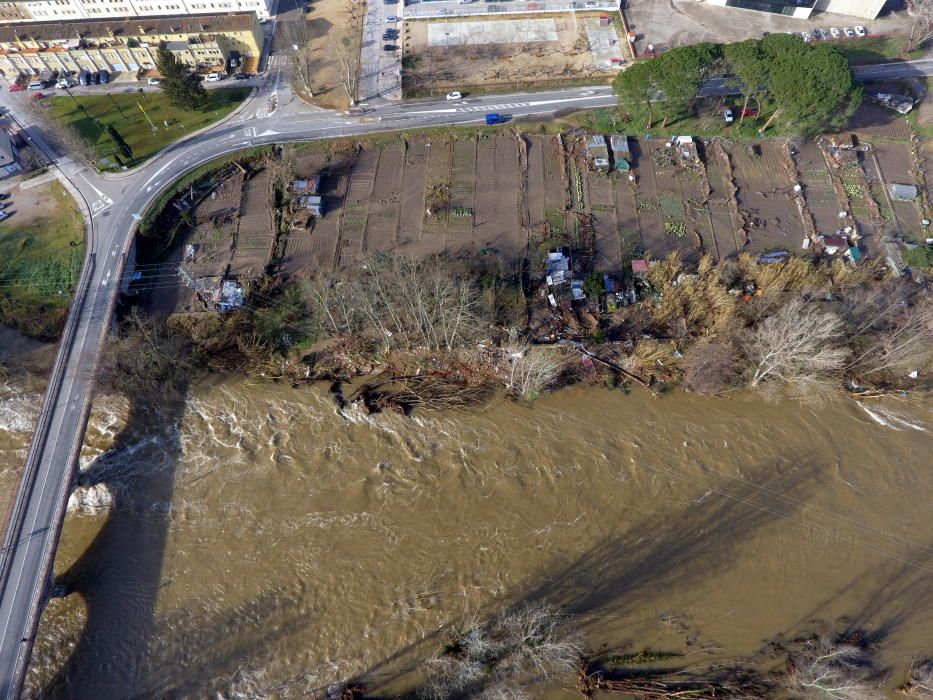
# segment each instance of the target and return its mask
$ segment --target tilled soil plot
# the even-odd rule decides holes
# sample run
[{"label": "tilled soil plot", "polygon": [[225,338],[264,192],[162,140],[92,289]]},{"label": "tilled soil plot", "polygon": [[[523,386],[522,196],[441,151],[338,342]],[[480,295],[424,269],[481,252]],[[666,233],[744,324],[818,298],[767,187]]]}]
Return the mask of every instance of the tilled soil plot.
[{"label": "tilled soil plot", "polygon": [[375,174],[379,158],[380,149],[362,149],[358,154],[350,173],[347,193],[339,223],[338,264],[345,266],[360,262],[365,255],[365,235],[369,206],[375,179]]},{"label": "tilled soil plot", "polygon": [[641,234],[642,244],[646,253],[656,257],[662,257],[667,251],[670,243],[665,236],[658,189],[651,157],[652,150],[651,142],[633,141],[629,142],[633,160],[633,172],[636,178],[637,187],[634,192],[634,207],[637,227]]},{"label": "tilled soil plot", "polygon": [[793,182],[790,176],[781,143],[765,141],[749,144],[735,143],[729,150],[733,165],[739,211],[743,218],[748,243],[746,247],[750,252],[758,253],[780,248],[788,249],[799,248],[804,235],[803,225],[793,197]]},{"label": "tilled soil plot", "polygon": [[[916,184],[915,170],[908,143],[879,142],[873,144],[871,155],[875,156],[870,159],[878,170],[878,175],[885,188],[892,183],[908,184],[912,185]],[[894,222],[905,235],[909,234],[918,235],[921,216],[917,202],[907,202],[894,200],[890,203],[893,207]],[[882,211],[886,218],[890,218],[891,206],[884,206]]]},{"label": "tilled soil plot", "polygon": [[[677,149],[667,147],[663,141],[641,142],[642,153],[639,159],[639,169],[651,180],[656,194],[654,200],[640,198],[636,207],[641,222],[643,214],[658,220],[657,229],[653,223],[642,229],[647,248],[653,256],[663,257],[676,250],[689,258],[697,252],[699,241],[698,232],[688,219],[687,202],[684,195],[685,187],[692,195],[691,199],[695,206],[702,206],[703,195],[698,162],[682,160]],[[639,178],[639,196],[643,180]]]},{"label": "tilled soil plot", "polygon": [[[473,233],[475,217],[475,203],[477,163],[477,140],[473,138],[457,139],[453,142],[451,168],[451,188],[450,205],[446,214],[447,220],[445,249],[453,253],[474,248]],[[484,140],[484,152],[493,147],[488,140]]]},{"label": "tilled soil plot", "polygon": [[862,103],[845,127],[845,132],[854,132],[864,136],[908,139],[910,135],[910,126],[906,118],[893,110],[866,101]]},{"label": "tilled soil plot", "polygon": [[401,186],[401,204],[399,214],[398,239],[401,251],[420,243],[422,237],[422,228],[425,217],[425,193],[429,159],[434,145],[429,142],[410,142],[405,153],[404,176]]},{"label": "tilled soil plot", "polygon": [[528,223],[531,231],[539,231],[543,225],[556,219],[562,219],[567,206],[567,195],[564,177],[561,151],[557,140],[552,137],[526,137],[527,161],[527,187],[525,200],[528,211]]},{"label": "tilled soil plot", "polygon": [[351,168],[356,154],[347,150],[336,154],[328,165],[327,177],[324,178],[322,185],[325,209],[324,216],[314,221],[310,254],[312,265],[307,272],[312,274],[320,270],[331,270],[337,262],[338,256],[339,227],[342,208],[347,192]]},{"label": "tilled soil plot", "polygon": [[267,168],[247,179],[244,189],[239,220],[230,267],[230,273],[235,276],[248,278],[261,275],[271,256],[275,237],[272,184],[272,172]]},{"label": "tilled soil plot", "polygon": [[722,259],[742,251],[729,203],[729,192],[721,158],[713,147],[705,150],[705,166],[707,182],[710,190],[706,208],[709,228],[711,229],[711,241],[704,240],[705,249],[718,259]]},{"label": "tilled soil plot", "polygon": [[522,174],[520,170],[519,145],[515,137],[505,134],[500,134],[494,138],[480,139],[477,144],[476,165],[476,178],[474,204],[475,208],[473,238],[476,247],[495,251],[506,261],[517,261],[525,255],[527,240],[521,226],[521,192],[520,181]]},{"label": "tilled soil plot", "polygon": [[[309,223],[306,228],[293,228],[288,232],[279,269],[284,276],[305,275],[312,271],[323,269],[329,270],[333,262],[334,253],[333,246],[325,255],[314,247],[323,236],[327,226],[319,227],[320,220],[308,216],[305,220]],[[322,153],[304,156],[296,161],[294,171],[294,179],[310,178],[321,172],[327,161],[326,155]],[[325,217],[330,215],[336,223],[336,212],[328,212],[325,204]]]},{"label": "tilled soil plot", "polygon": [[422,236],[418,245],[413,247],[412,254],[423,255],[442,252],[446,247],[447,219],[444,209],[449,203],[452,177],[451,166],[453,150],[453,140],[449,138],[439,138],[432,141],[428,156],[424,195],[426,208],[432,207],[431,215],[423,211]]},{"label": "tilled soil plot", "polygon": [[378,164],[369,205],[369,215],[367,220],[364,250],[368,254],[387,252],[397,247],[397,232],[399,224],[400,194],[404,173],[405,156],[405,142],[398,140],[379,149]]},{"label": "tilled soil plot", "polygon": [[817,143],[808,141],[801,144],[795,153],[795,162],[799,181],[803,189],[803,194],[815,228],[818,233],[831,234],[838,228],[841,208],[833,184],[831,175]]},{"label": "tilled soil plot", "polygon": [[595,236],[593,266],[596,271],[617,271],[621,264],[621,254],[618,236],[619,224],[617,219],[612,177],[609,173],[587,172],[586,176],[588,208],[592,215],[591,219]]}]

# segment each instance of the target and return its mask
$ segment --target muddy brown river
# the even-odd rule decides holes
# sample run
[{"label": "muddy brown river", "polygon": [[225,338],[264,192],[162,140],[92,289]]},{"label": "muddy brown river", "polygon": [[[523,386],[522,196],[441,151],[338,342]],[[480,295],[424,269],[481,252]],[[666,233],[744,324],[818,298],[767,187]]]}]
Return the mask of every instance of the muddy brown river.
[{"label": "muddy brown river", "polygon": [[[929,410],[891,399],[868,407],[834,396],[822,407],[766,402],[751,393],[713,400],[675,392],[660,398],[597,387],[572,388],[542,398],[530,406],[502,402],[475,414],[338,415],[324,387],[300,388],[228,379],[196,381],[182,404],[153,416],[111,396],[96,400],[82,465],[107,484],[74,497],[59,549],[55,571],[76,594],[52,602],[43,617],[28,680],[28,696],[57,698],[306,697],[338,680],[371,670],[374,688],[387,695],[408,687],[402,670],[440,646],[443,625],[465,623],[522,600],[546,600],[577,616],[590,648],[671,650],[699,659],[749,658],[774,636],[859,626],[879,636],[882,663],[892,669],[892,689],[910,658],[933,653],[933,489]],[[39,402],[30,392],[7,384],[0,409],[0,457],[7,494],[28,440],[29,413]],[[535,697],[574,698],[571,676]]]}]

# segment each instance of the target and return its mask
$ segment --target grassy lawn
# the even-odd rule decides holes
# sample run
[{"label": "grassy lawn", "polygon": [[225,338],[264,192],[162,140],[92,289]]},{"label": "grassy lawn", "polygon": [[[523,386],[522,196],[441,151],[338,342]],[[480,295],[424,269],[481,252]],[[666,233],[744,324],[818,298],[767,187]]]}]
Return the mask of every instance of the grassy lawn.
[{"label": "grassy lawn", "polygon": [[924,52],[923,47],[914,51],[908,56],[904,54],[907,44],[907,38],[903,36],[893,35],[889,36],[867,37],[832,42],[849,60],[853,65],[885,62],[891,60],[905,60],[918,57]]},{"label": "grassy lawn", "polygon": [[[102,169],[119,169],[114,156],[119,154],[116,146],[105,130],[107,124],[112,125],[132,150],[132,159],[120,158],[130,167],[139,164],[173,142],[226,116],[242,102],[250,92],[250,88],[223,88],[208,91],[208,102],[202,109],[188,112],[172,106],[162,91],[154,92],[64,96],[49,97],[46,101],[54,118],[71,124],[88,139],[94,142],[101,160],[99,164]],[[157,129],[153,132],[147,117]]]},{"label": "grassy lawn", "polygon": [[[47,185],[39,186],[30,195],[40,196],[43,206],[41,210],[17,209],[17,201],[21,195],[14,194],[7,208],[15,213],[0,225],[0,323],[14,327],[26,335],[50,341],[58,336],[66,318],[74,285],[80,273],[84,252],[84,221],[75,204],[58,182],[52,181]],[[28,197],[22,194],[24,203]]]}]

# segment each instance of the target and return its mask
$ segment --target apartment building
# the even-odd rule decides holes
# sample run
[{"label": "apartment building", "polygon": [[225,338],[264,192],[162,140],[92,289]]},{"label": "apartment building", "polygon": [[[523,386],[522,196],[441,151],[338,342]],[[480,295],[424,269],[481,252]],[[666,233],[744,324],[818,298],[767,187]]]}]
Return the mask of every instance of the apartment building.
[{"label": "apartment building", "polygon": [[0,2],[0,23],[41,21],[166,16],[197,14],[218,14],[230,12],[254,12],[261,18],[269,17],[273,0],[18,0],[14,2]]},{"label": "apartment building", "polygon": [[36,23],[19,23],[0,26],[0,75],[12,80],[20,74],[31,75],[54,71],[76,73],[82,70],[107,70],[113,73],[135,72],[156,68],[156,52],[163,45],[181,61],[198,70],[222,69],[232,57],[258,61],[263,47],[264,33],[255,12],[242,12],[228,15],[203,14],[153,18],[89,21],[84,20]]}]

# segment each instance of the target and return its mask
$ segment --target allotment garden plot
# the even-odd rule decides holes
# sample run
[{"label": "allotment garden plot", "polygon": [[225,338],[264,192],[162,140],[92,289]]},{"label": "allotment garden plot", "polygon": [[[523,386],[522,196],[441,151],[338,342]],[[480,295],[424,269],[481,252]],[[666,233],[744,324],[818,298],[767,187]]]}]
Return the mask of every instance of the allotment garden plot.
[{"label": "allotment garden plot", "polygon": [[150,274],[152,287],[164,290],[156,304],[166,310],[193,311],[230,307],[271,274],[283,280],[301,280],[342,268],[357,268],[374,255],[392,254],[412,257],[490,255],[515,273],[543,274],[548,252],[570,249],[577,279],[596,273],[631,275],[634,260],[661,258],[673,252],[694,261],[706,253],[719,260],[747,253],[848,255],[882,253],[885,235],[918,231],[925,201],[891,201],[889,184],[918,182],[908,145],[884,142],[874,145],[826,141],[820,142],[696,140],[686,136],[669,139],[636,139],[623,134],[596,135],[577,130],[554,136],[524,134],[513,128],[390,136],[374,141],[334,141],[283,149],[205,176],[172,204],[182,235],[169,260]]}]

